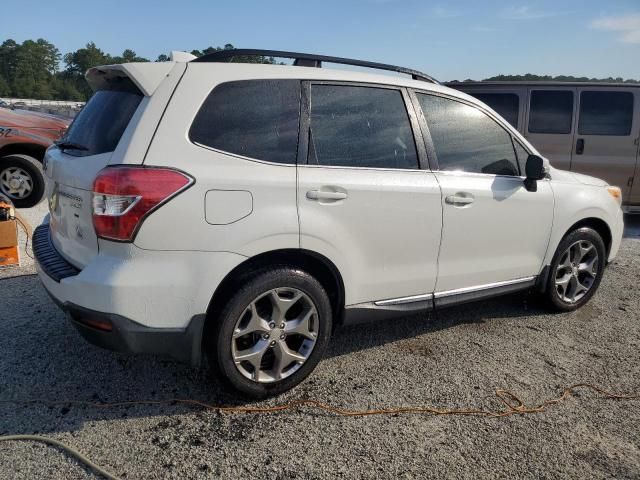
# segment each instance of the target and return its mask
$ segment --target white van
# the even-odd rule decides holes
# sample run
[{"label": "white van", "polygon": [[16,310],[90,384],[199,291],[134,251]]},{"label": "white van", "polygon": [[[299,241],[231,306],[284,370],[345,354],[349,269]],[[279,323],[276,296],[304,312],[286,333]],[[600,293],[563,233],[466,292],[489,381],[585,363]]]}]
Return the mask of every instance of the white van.
[{"label": "white van", "polygon": [[595,176],[622,188],[624,211],[640,213],[640,172],[639,149],[640,127],[640,84],[587,82],[452,82],[447,85],[472,95],[488,105],[501,115],[558,168]]}]

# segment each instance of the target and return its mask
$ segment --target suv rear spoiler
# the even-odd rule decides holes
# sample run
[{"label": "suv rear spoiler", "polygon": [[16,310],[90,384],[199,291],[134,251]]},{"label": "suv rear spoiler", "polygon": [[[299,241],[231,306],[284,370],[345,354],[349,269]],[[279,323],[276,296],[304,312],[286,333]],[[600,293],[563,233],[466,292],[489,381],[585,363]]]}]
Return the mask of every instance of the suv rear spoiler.
[{"label": "suv rear spoiler", "polygon": [[125,77],[131,79],[145,96],[151,96],[160,84],[176,64],[176,62],[133,62],[124,64],[108,65],[91,68],[86,72],[85,77],[93,91],[106,88],[109,80],[115,77]]}]

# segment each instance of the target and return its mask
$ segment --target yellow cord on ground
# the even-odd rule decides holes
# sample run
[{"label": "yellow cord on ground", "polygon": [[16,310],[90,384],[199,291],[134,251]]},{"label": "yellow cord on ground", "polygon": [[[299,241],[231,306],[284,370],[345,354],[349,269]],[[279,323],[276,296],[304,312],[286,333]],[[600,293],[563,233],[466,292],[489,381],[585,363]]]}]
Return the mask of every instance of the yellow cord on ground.
[{"label": "yellow cord on ground", "polygon": [[[226,406],[215,405],[192,399],[178,399],[130,401],[102,403],[88,401],[70,400],[51,401],[38,399],[34,400],[0,400],[0,404],[35,404],[58,405],[79,405],[100,408],[111,408],[136,405],[184,404],[224,413],[265,414],[297,409],[301,407],[309,407],[328,412],[338,416],[360,417],[378,415],[417,414],[472,416],[495,418],[510,416],[540,413],[546,411],[548,407],[559,404],[567,399],[578,389],[590,389],[606,399],[631,400],[640,399],[640,394],[617,394],[590,383],[578,383],[565,388],[560,396],[545,400],[536,405],[529,406],[516,395],[505,389],[496,389],[495,394],[506,408],[501,410],[477,409],[444,409],[425,406],[403,407],[392,407],[377,409],[359,410],[337,407],[315,400],[297,400],[279,405],[262,407]],[[119,480],[114,476],[73,448],[50,438],[34,435],[13,435],[11,436],[0,436],[0,441],[35,441],[47,443],[63,450],[76,458],[96,472],[110,480]]]}]

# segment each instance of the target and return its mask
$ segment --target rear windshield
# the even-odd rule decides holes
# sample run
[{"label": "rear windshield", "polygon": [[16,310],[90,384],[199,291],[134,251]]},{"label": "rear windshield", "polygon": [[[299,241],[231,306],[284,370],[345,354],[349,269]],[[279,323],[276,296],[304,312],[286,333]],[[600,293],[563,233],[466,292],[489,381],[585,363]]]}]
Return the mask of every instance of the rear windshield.
[{"label": "rear windshield", "polygon": [[64,137],[60,142],[66,153],[77,156],[84,156],[100,154],[114,151],[123,133],[139,105],[143,96],[130,79],[124,78],[118,78],[105,89],[97,90],[75,118]]}]

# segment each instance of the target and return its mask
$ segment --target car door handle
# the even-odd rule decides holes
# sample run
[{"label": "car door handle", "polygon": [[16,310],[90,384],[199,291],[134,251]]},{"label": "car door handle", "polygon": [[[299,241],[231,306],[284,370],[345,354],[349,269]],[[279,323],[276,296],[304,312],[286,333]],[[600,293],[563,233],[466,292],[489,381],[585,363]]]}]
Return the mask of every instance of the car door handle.
[{"label": "car door handle", "polygon": [[585,143],[584,139],[581,138],[577,140],[576,145],[575,153],[578,155],[579,155],[583,154],[584,150]]},{"label": "car door handle", "polygon": [[345,192],[325,190],[311,190],[306,193],[306,197],[311,200],[321,200],[336,201],[346,199],[349,195]]},{"label": "car door handle", "polygon": [[474,202],[474,198],[470,196],[451,195],[446,197],[445,198],[445,202],[450,205],[459,206],[468,205]]}]

